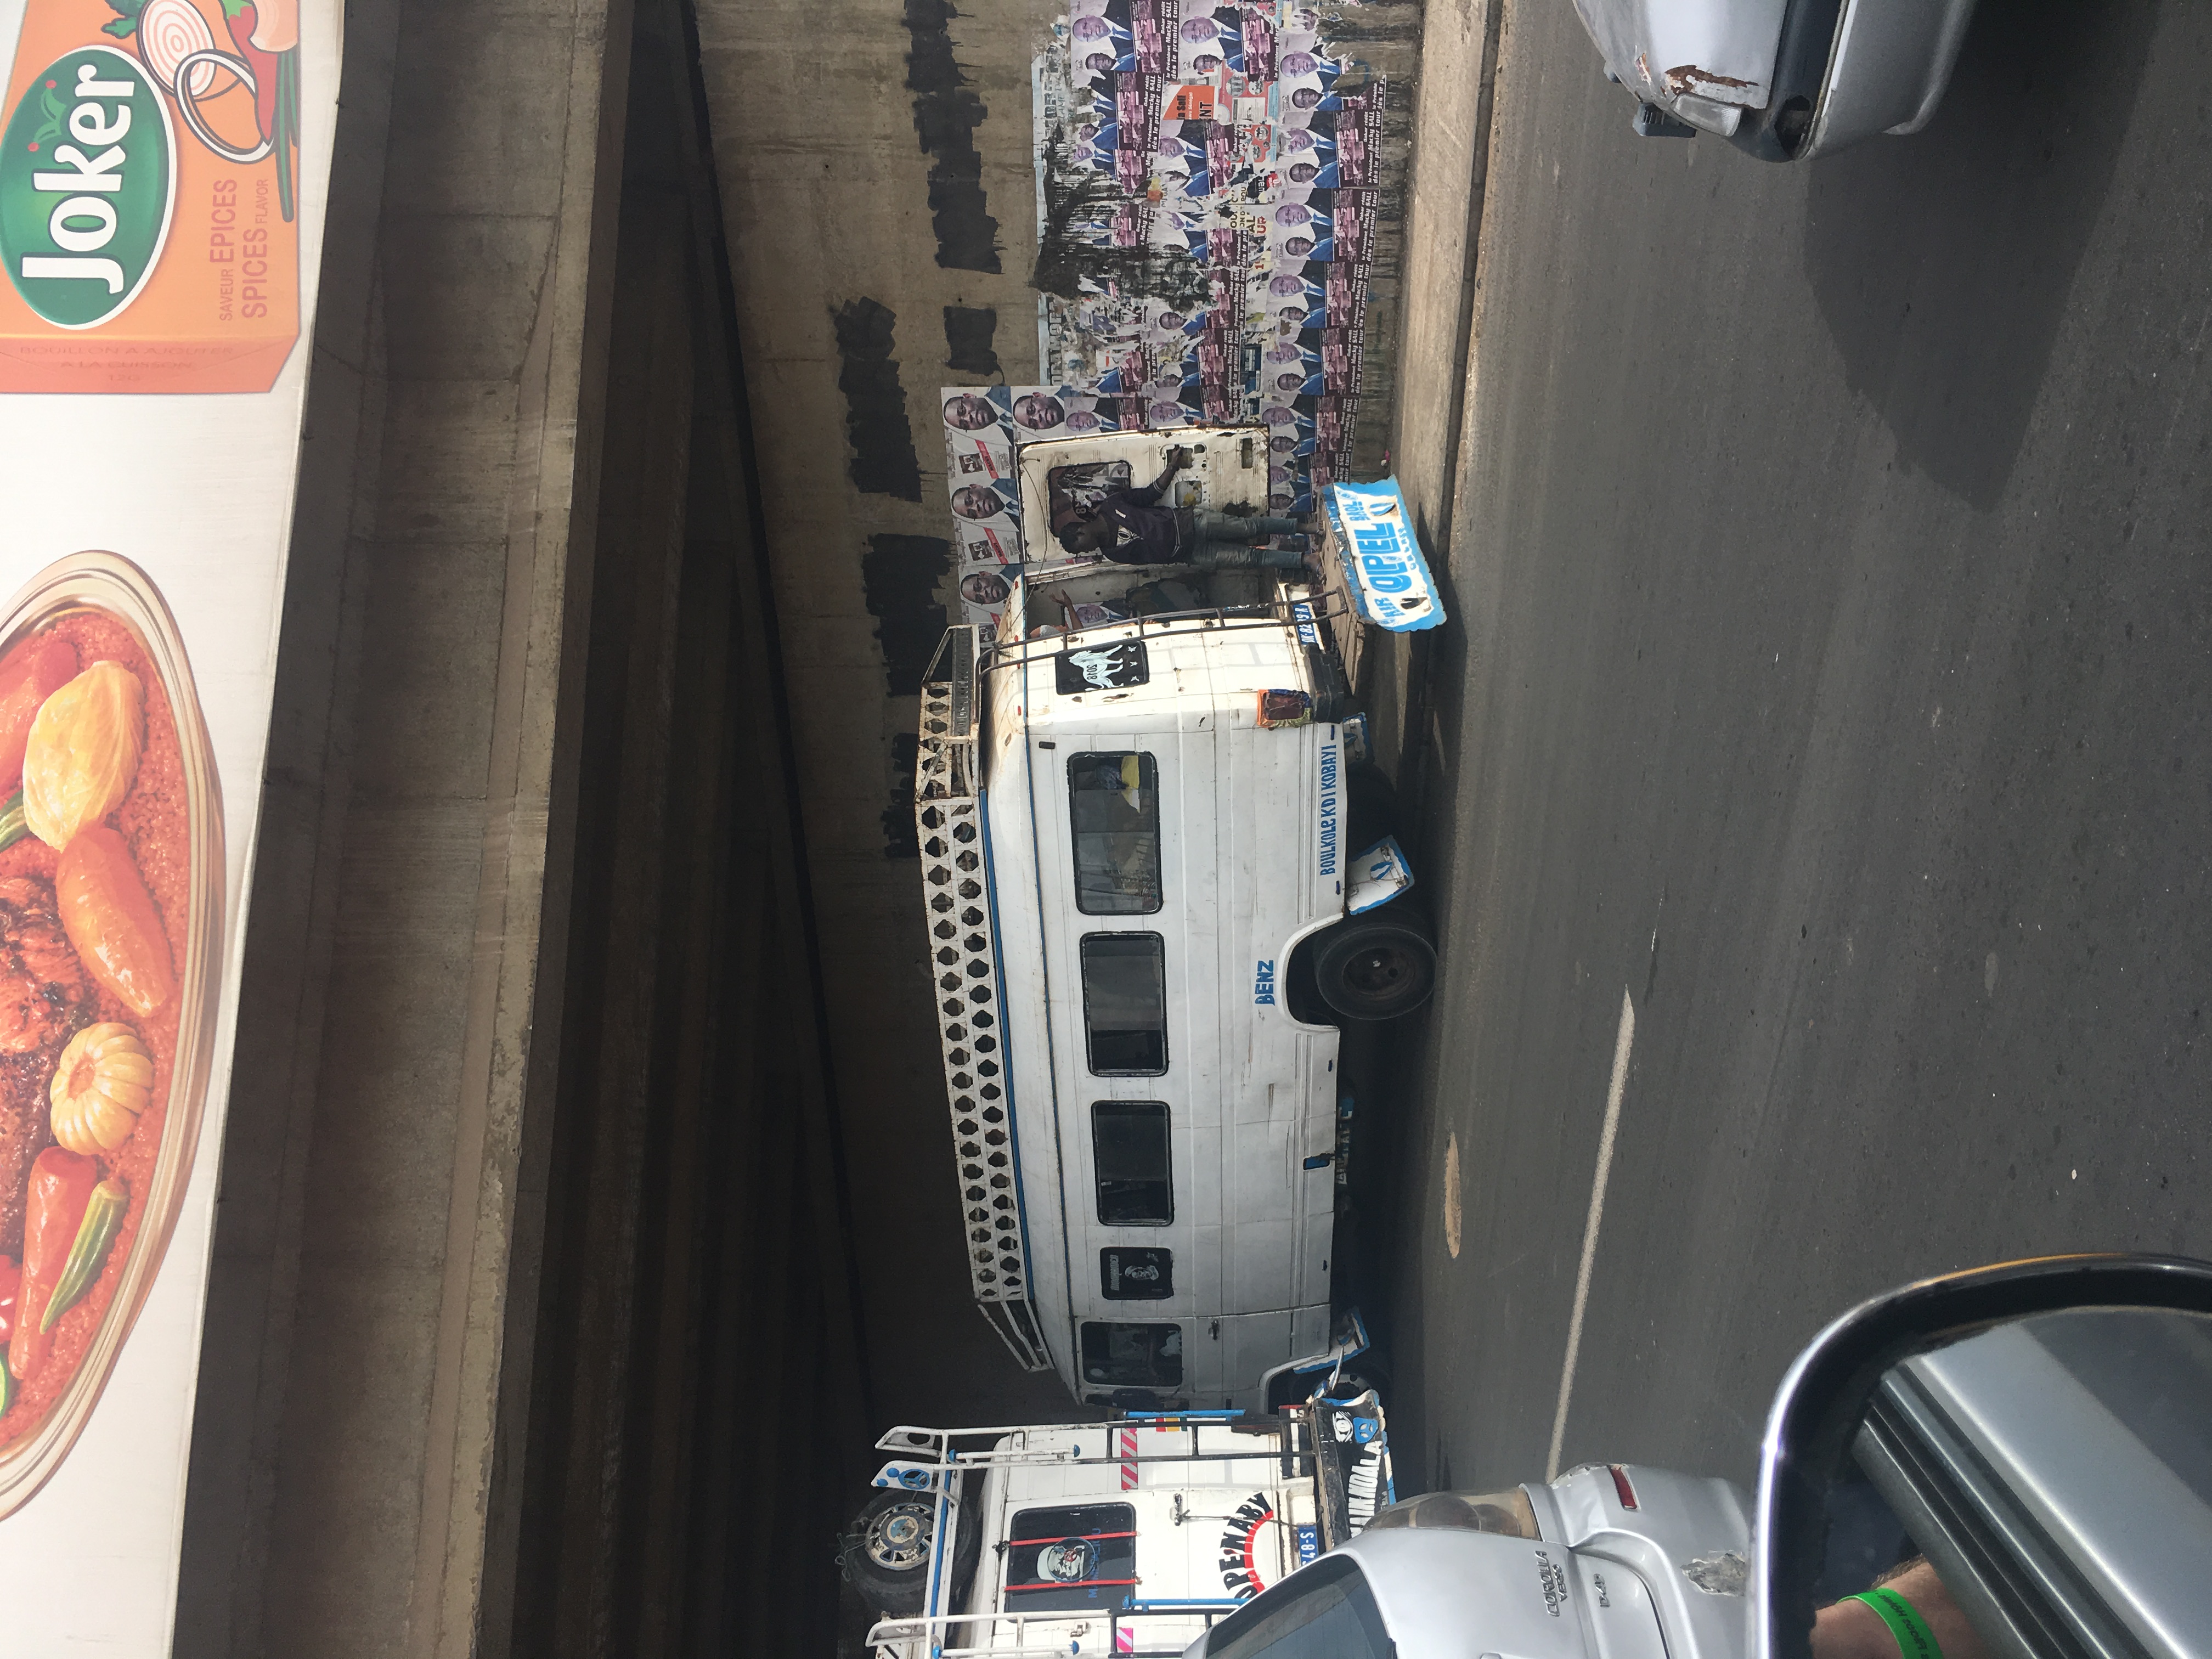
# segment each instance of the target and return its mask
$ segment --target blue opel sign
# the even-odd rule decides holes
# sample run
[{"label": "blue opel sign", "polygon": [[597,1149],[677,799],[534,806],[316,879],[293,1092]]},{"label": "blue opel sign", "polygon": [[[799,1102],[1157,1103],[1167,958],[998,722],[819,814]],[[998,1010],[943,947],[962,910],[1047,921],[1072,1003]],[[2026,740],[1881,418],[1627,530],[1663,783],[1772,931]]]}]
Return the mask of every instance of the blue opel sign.
[{"label": "blue opel sign", "polygon": [[1394,478],[1370,484],[1332,483],[1328,507],[1337,550],[1364,617],[1389,631],[1411,631],[1432,628],[1444,620],[1444,613],[1396,482]]}]

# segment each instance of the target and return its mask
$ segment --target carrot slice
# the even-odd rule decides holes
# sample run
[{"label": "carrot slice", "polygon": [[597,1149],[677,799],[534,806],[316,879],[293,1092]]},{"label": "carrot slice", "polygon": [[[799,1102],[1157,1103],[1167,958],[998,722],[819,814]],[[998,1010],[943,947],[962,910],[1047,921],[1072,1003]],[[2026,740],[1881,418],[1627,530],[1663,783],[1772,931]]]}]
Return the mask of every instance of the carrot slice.
[{"label": "carrot slice", "polygon": [[49,633],[23,641],[0,660],[0,792],[13,791],[21,782],[29,732],[38,712],[48,697],[78,674],[78,657],[75,646],[66,640]]},{"label": "carrot slice", "polygon": [[104,824],[80,830],[62,851],[57,864],[55,891],[62,922],[70,941],[96,980],[141,1017],[148,1016],[164,1005],[175,990],[174,968],[160,914],[121,835]]}]

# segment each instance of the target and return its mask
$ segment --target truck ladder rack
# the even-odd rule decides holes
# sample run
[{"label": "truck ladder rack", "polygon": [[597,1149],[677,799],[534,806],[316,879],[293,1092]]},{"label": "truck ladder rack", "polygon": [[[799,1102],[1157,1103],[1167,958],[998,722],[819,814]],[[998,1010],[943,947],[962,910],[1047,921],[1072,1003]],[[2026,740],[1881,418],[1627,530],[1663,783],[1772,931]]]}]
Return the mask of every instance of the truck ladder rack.
[{"label": "truck ladder rack", "polygon": [[[1158,1413],[1080,1423],[960,1429],[898,1425],[879,1438],[876,1449],[893,1455],[901,1467],[933,1478],[916,1481],[914,1490],[944,1485],[937,1477],[992,1467],[1067,1467],[1194,1464],[1272,1460],[1315,1462],[1316,1438],[1309,1407],[1286,1407],[1274,1428],[1287,1437],[1279,1446],[1261,1443],[1259,1434],[1236,1426],[1243,1413],[1235,1412]],[[1188,1451],[1138,1453],[1115,1449],[1114,1431],[1123,1428],[1185,1432],[1191,1436]],[[1101,1448],[1097,1455],[1080,1455],[1065,1448],[1035,1449],[1010,1444],[1013,1437],[1060,1432],[1095,1436]],[[964,1450],[954,1443],[973,1438],[991,1443]]]},{"label": "truck ladder rack", "polygon": [[[1147,1620],[1195,1621],[1206,1628],[1244,1604],[1227,1600],[1218,1603],[1189,1603],[1128,1610],[948,1614],[878,1620],[865,1638],[872,1648],[895,1659],[1078,1659],[1089,1655],[1111,1655],[1115,1659],[1178,1659],[1188,1645],[1188,1636],[1164,1646],[1118,1647],[1123,1632],[1139,1636]],[[1038,1626],[1063,1626],[1058,1637],[1043,1636]],[[1013,1646],[993,1645],[994,1638],[1002,1634],[1013,1638]],[[951,1642],[974,1643],[980,1634],[981,1645],[951,1645]],[[1103,1644],[1094,1632],[1105,1632]]]},{"label": "truck ladder rack", "polygon": [[[1302,591],[1297,598],[1280,595],[1273,601],[1240,605],[1212,606],[1119,618],[1035,640],[978,642],[986,671],[1049,660],[1085,636],[1107,635],[1138,639],[1176,629],[1222,630],[1293,628],[1309,630],[1349,617],[1342,597],[1318,588]],[[1024,574],[1009,606],[1020,603],[1030,578]],[[938,662],[944,661],[947,647],[940,646]],[[928,697],[929,686],[926,678],[922,696]],[[971,627],[964,631],[979,635],[981,630]]]},{"label": "truck ladder rack", "polygon": [[1033,1308],[1012,1103],[1006,1090],[1002,984],[998,969],[993,901],[985,852],[978,748],[981,727],[978,629],[966,625],[948,629],[922,680],[915,801],[927,932],[972,1292],[984,1316],[1025,1370],[1043,1370],[1052,1363]]}]

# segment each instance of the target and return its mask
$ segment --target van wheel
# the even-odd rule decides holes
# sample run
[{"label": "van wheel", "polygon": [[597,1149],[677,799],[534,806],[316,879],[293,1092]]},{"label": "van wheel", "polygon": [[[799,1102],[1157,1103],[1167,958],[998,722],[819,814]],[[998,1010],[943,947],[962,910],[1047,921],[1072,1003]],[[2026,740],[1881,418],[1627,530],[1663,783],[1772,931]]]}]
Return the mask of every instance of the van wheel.
[{"label": "van wheel", "polygon": [[1331,1008],[1345,1018],[1368,1022],[1389,1020],[1410,1012],[1426,1003],[1433,990],[1436,975],[1435,951],[1427,936],[1409,917],[1376,915],[1343,921],[1327,931],[1313,963],[1317,990]]},{"label": "van wheel", "polygon": [[[908,1617],[923,1613],[927,1600],[929,1560],[935,1525],[936,1500],[933,1493],[891,1489],[877,1492],[855,1517],[839,1561],[844,1576],[885,1617]],[[980,1555],[980,1522],[971,1506],[963,1504],[958,1513],[958,1528],[950,1573],[945,1583],[946,1603],[939,1611],[956,1610],[969,1583]]]}]

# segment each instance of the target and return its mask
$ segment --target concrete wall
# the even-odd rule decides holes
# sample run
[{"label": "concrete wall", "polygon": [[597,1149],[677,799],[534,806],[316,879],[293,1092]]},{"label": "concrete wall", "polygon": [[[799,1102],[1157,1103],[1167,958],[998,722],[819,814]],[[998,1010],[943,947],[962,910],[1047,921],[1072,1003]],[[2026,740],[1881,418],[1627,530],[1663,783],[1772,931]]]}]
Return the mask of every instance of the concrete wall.
[{"label": "concrete wall", "polygon": [[[979,0],[957,10],[939,0],[696,0],[704,72],[727,221],[744,230],[732,264],[781,616],[791,643],[790,680],[827,975],[877,1400],[893,1419],[977,1422],[1073,1409],[1055,1379],[1023,1375],[987,1332],[969,1301],[921,919],[910,802],[916,679],[953,599],[937,387],[948,384],[1038,380],[1031,64],[1055,12],[1048,0]],[[1358,457],[1369,472],[1382,471],[1396,356],[1403,191],[1420,7],[1412,0],[1328,8],[1342,47],[1392,80]]]},{"label": "concrete wall", "polygon": [[733,234],[732,267],[792,696],[836,1054],[877,1401],[891,1421],[1003,1421],[1072,1408],[1056,1380],[1023,1375],[984,1327],[969,1298],[933,1015],[928,998],[910,802],[917,643],[940,631],[950,556],[941,448],[931,439],[939,385],[975,377],[987,348],[1012,380],[1036,374],[1029,64],[1040,18],[1023,0],[956,15],[942,0],[700,0],[699,28],[718,172]]},{"label": "concrete wall", "polygon": [[187,1511],[176,1648],[180,1655],[456,1655],[474,1651],[486,1565],[499,1532],[493,1486],[501,1386],[514,1378],[512,1292],[529,1309],[532,1195],[523,1176],[535,1031],[559,1030],[561,976],[539,975],[541,949],[559,956],[567,877],[553,797],[574,779],[555,714],[577,670],[574,529],[592,525],[596,382],[604,356],[608,178],[619,161],[627,7],[601,0],[514,0],[462,11],[427,0],[349,6],[345,83],[252,916]]},{"label": "concrete wall", "polygon": [[507,1626],[487,1606],[483,1649],[539,1656],[823,1652],[830,1647],[838,1587],[831,1542],[875,1465],[858,1462],[872,1436],[834,1157],[827,1056],[781,707],[780,636],[769,607],[759,520],[746,477],[749,430],[726,312],[726,263],[678,7],[640,0],[613,271],[613,311],[580,760],[559,1075],[544,1161],[546,1201],[528,1391],[507,1461],[520,1537]]},{"label": "concrete wall", "polygon": [[285,629],[194,1449],[175,1650],[185,1656],[826,1653],[840,1613],[834,1537],[860,1493],[873,1419],[854,1301],[817,954],[727,269],[686,11],[678,0],[606,6],[511,3],[465,14],[412,1],[356,11]]}]

